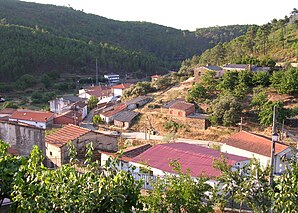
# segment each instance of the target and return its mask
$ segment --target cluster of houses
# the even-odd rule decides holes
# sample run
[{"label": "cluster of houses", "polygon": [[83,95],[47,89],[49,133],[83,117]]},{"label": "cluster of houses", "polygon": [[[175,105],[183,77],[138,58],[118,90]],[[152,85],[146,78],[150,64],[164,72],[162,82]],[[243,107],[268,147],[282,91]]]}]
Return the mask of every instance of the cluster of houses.
[{"label": "cluster of houses", "polygon": [[[80,90],[78,97],[68,96],[50,101],[50,112],[33,111],[27,110],[5,109],[0,111],[0,139],[10,143],[11,147],[9,151],[13,154],[28,155],[33,145],[37,145],[43,152],[45,156],[45,165],[51,168],[59,167],[69,161],[68,150],[68,144],[72,143],[77,151],[79,159],[83,159],[85,154],[87,144],[92,142],[94,147],[94,159],[100,160],[103,166],[111,158],[118,156],[118,136],[110,135],[78,126],[88,114],[86,101],[94,95],[98,100],[98,108],[96,112],[105,122],[125,129],[129,128],[132,122],[140,113],[134,109],[139,108],[150,102],[153,98],[146,96],[140,96],[121,103],[119,99],[125,89],[129,88],[130,84],[121,84],[112,86],[95,86]],[[215,150],[210,148],[192,144],[179,142],[154,145],[146,144],[123,150],[118,169],[131,172],[136,179],[145,178],[144,188],[153,188],[149,180],[168,174],[177,174],[170,165],[170,161],[179,161],[183,172],[190,168],[190,175],[194,177],[204,174],[210,178],[210,185],[220,175],[219,171],[213,168],[214,159],[220,159],[222,154],[227,158],[227,162],[234,169],[238,169],[248,164],[251,158],[256,158],[262,166],[269,165],[271,158],[271,139],[257,134],[242,131],[232,135],[220,144],[220,150]],[[209,124],[206,115],[196,113],[195,105],[180,99],[176,99],[166,103],[161,108],[161,112],[173,118],[183,119],[190,124],[193,119],[202,121],[197,128],[206,129]],[[286,161],[297,153],[296,149],[281,143],[276,143],[274,158],[274,174],[278,175],[284,172],[286,168]],[[206,66],[197,69],[196,73],[198,77],[202,75],[203,71],[208,69],[217,70],[220,77],[221,71],[219,67]],[[55,125],[64,126],[47,135],[45,131]]]},{"label": "cluster of houses", "polygon": [[253,72],[267,72],[272,68],[268,67],[262,67],[254,65],[248,64],[227,64],[223,66],[222,67],[209,65],[196,67],[194,70],[194,74],[195,80],[196,82],[200,82],[202,77],[206,72],[211,71],[215,72],[215,77],[218,78],[222,76],[226,71],[245,71],[245,70]]},{"label": "cluster of houses", "polygon": [[[196,177],[202,175],[209,177],[208,183],[213,185],[217,177],[222,174],[212,166],[215,160],[221,160],[223,155],[228,165],[230,165],[232,170],[238,170],[249,164],[252,158],[257,159],[263,167],[270,165],[271,155],[271,147],[272,143],[271,139],[264,136],[244,131],[242,131],[232,135],[221,143],[220,150],[216,150],[198,145],[181,142],[170,143],[154,145],[146,144],[139,146],[133,147],[123,150],[121,157],[119,160],[118,169],[131,172],[136,179],[145,179],[143,188],[148,189],[152,189],[152,183],[157,177],[161,177],[167,174],[177,174],[176,170],[170,166],[170,162],[177,161],[180,163],[182,172],[189,170],[192,177]],[[282,143],[276,143],[274,158],[274,175],[277,176],[285,172],[287,164],[286,160],[291,158],[297,154],[298,150]],[[101,164],[103,165],[112,158],[117,156],[115,153],[101,152]]]}]

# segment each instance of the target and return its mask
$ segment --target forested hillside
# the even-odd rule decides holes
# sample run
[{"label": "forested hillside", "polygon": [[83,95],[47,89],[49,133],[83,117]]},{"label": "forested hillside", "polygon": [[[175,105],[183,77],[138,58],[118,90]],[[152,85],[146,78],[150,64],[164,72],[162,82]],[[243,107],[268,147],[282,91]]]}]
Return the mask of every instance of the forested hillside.
[{"label": "forested hillside", "polygon": [[[201,34],[193,32],[179,30],[145,22],[125,22],[117,21],[79,11],[69,7],[62,7],[24,2],[16,0],[0,0],[0,20],[1,34],[0,48],[5,50],[5,54],[0,63],[0,73],[7,73],[8,69],[11,73],[1,76],[0,80],[13,80],[22,74],[27,73],[57,71],[77,72],[93,70],[95,58],[99,57],[101,73],[116,71],[122,74],[129,72],[133,73],[138,72],[144,75],[171,69],[178,69],[181,61],[196,54],[200,54],[208,48],[215,46],[217,41],[215,37],[224,38],[228,40],[238,36],[237,31],[245,33],[248,26],[226,27],[226,32],[219,27],[212,29],[212,37],[205,33]],[[228,34],[227,38],[223,33]]]},{"label": "forested hillside", "polygon": [[12,25],[0,25],[0,35],[1,39],[0,43],[1,49],[6,51],[0,51],[0,81],[6,81],[15,80],[27,73],[38,74],[42,74],[46,72],[70,72],[84,74],[94,72],[95,68],[95,58],[98,58],[99,66],[102,71],[108,70],[113,71],[120,70],[127,73],[134,69],[136,71],[141,70],[150,73],[150,71],[159,69],[160,62],[153,56],[134,51],[130,51],[119,48],[113,47],[107,44],[95,43],[55,36],[50,33],[37,29]]},{"label": "forested hillside", "polygon": [[290,19],[286,16],[285,18],[277,21],[276,19],[272,20],[271,22],[261,26],[250,26],[245,34],[234,39],[228,42],[219,42],[215,47],[204,52],[198,60],[200,64],[204,64],[208,63],[217,65],[221,65],[227,63],[250,63],[264,65],[269,65],[265,63],[271,60],[278,62],[297,62],[298,48],[298,22],[289,23]]}]

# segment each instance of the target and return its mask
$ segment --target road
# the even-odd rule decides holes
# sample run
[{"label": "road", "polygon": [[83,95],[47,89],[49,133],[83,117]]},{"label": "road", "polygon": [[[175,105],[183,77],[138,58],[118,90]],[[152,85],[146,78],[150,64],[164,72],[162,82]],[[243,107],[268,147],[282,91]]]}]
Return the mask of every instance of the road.
[{"label": "road", "polygon": [[96,127],[93,126],[93,122],[92,121],[94,114],[95,109],[91,110],[83,121],[81,122],[80,127],[82,127],[92,130],[96,130]]}]

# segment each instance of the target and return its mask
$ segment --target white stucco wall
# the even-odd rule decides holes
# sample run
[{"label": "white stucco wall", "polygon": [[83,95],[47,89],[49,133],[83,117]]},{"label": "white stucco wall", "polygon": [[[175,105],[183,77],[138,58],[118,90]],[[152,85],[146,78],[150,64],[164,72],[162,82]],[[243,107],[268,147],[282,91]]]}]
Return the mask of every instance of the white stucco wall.
[{"label": "white stucco wall", "polygon": [[113,89],[113,96],[122,96],[123,93],[123,89]]},{"label": "white stucco wall", "polygon": [[256,158],[260,163],[260,165],[265,167],[266,166],[270,163],[270,157],[265,156],[248,151],[238,148],[224,144],[221,147],[221,152],[227,153],[229,154],[233,154],[239,156],[241,156],[249,158]]},{"label": "white stucco wall", "polygon": [[46,129],[46,122],[39,122],[24,120],[15,119],[9,118],[9,121],[12,121],[24,123],[34,126],[38,127],[39,128]]}]

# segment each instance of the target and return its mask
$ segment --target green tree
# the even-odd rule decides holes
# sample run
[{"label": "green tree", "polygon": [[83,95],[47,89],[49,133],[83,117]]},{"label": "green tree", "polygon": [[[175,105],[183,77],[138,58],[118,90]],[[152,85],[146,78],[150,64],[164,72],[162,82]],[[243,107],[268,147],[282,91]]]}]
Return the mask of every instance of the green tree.
[{"label": "green tree", "polygon": [[280,122],[288,116],[288,110],[283,107],[283,103],[280,101],[275,102],[269,101],[267,101],[261,108],[261,109],[258,116],[259,118],[260,124],[263,126],[268,126],[272,124],[273,114],[273,107],[276,106],[277,108],[277,121]]},{"label": "green tree", "polygon": [[216,88],[217,84],[218,84],[216,78],[215,80],[216,72],[212,71],[209,71],[209,70],[202,76],[202,80],[201,83],[206,89],[209,93],[213,92]]},{"label": "green tree", "polygon": [[230,72],[225,72],[220,81],[218,85],[218,89],[225,91],[233,91],[235,87],[238,83],[239,81],[238,76],[238,72],[236,71],[228,71]]},{"label": "green tree", "polygon": [[212,114],[211,115],[211,122],[214,124],[222,124],[226,126],[234,125],[235,124],[239,121],[241,112],[241,105],[239,102],[238,98],[237,98],[231,94],[225,94],[227,95],[222,95],[217,98],[212,102],[211,107]]},{"label": "green tree", "polygon": [[109,161],[109,166],[102,168],[103,172],[99,169],[99,161],[91,161],[93,145],[89,143],[86,147],[85,173],[81,173],[77,172],[78,165],[76,165],[74,160],[76,152],[69,150],[71,162],[55,170],[51,170],[43,166],[42,161],[43,161],[42,152],[36,147],[34,147],[26,164],[20,167],[19,171],[14,177],[14,183],[12,197],[13,204],[12,209],[13,212],[101,212],[133,212],[133,208],[138,209],[142,207],[139,202],[140,190],[140,183],[135,181],[131,174],[123,171],[116,171],[114,161]]},{"label": "green tree", "polygon": [[177,161],[173,161],[169,164],[178,175],[165,174],[162,178],[158,178],[155,184],[153,184],[154,190],[148,191],[148,195],[143,198],[145,204],[145,208],[150,212],[198,212],[202,213],[207,212],[212,212],[212,207],[208,201],[208,197],[206,194],[212,187],[206,183],[207,178],[201,177],[193,178],[190,174],[190,170],[185,173],[182,172],[180,163]]},{"label": "green tree", "polygon": [[253,107],[259,112],[261,110],[264,105],[268,100],[266,93],[266,90],[262,87],[261,86],[253,88],[253,94],[250,106]]},{"label": "green tree", "polygon": [[19,106],[14,102],[7,101],[3,104],[3,108],[10,108],[17,109]]},{"label": "green tree", "polygon": [[192,87],[188,92],[187,96],[186,97],[186,101],[189,102],[194,102],[206,99],[207,97],[207,91],[204,86],[200,83],[196,83],[196,84],[192,86]]},{"label": "green tree", "polygon": [[254,86],[269,86],[270,82],[270,74],[267,72],[255,72],[252,77],[252,81]]},{"label": "green tree", "polygon": [[227,204],[227,203],[236,201],[236,203],[240,204],[240,212],[244,203],[249,207],[250,207],[256,212],[268,212],[271,204],[271,199],[272,191],[268,179],[270,172],[270,167],[262,168],[259,163],[259,161],[253,158],[249,164],[233,169],[231,165],[228,165],[226,158],[222,156],[222,159],[214,161],[214,168],[221,170],[221,176],[217,177],[217,182],[212,193],[212,199],[216,206],[218,206],[222,211]]},{"label": "green tree", "polygon": [[94,125],[95,123],[97,125],[102,123],[103,121],[101,117],[99,116],[101,115],[94,115],[92,119]]},{"label": "green tree", "polygon": [[9,145],[4,142],[0,140],[0,190],[0,206],[1,206],[5,198],[11,198],[11,194],[13,191],[13,187],[14,183],[13,179],[14,175],[18,172],[21,166],[25,164],[26,159],[24,157],[18,156],[13,156],[8,153]]},{"label": "green tree", "polygon": [[90,110],[95,108],[96,107],[98,102],[98,98],[94,96],[91,96],[90,99],[89,99],[87,104],[89,109],[90,109]]},{"label": "green tree", "polygon": [[44,74],[41,79],[41,82],[44,84],[45,88],[50,88],[52,81],[51,83],[51,78],[48,76],[50,75]]},{"label": "green tree", "polygon": [[297,155],[295,160],[295,158],[290,160],[285,173],[286,174],[282,174],[276,181],[274,197],[274,210],[278,212],[286,212],[288,213],[297,211],[298,201],[298,187],[297,189],[298,181],[298,163],[297,159]]},{"label": "green tree", "polygon": [[27,89],[29,87],[33,87],[36,82],[36,78],[33,76],[28,74],[24,74],[26,75],[21,76],[16,82],[17,87],[22,90],[25,89]]}]

